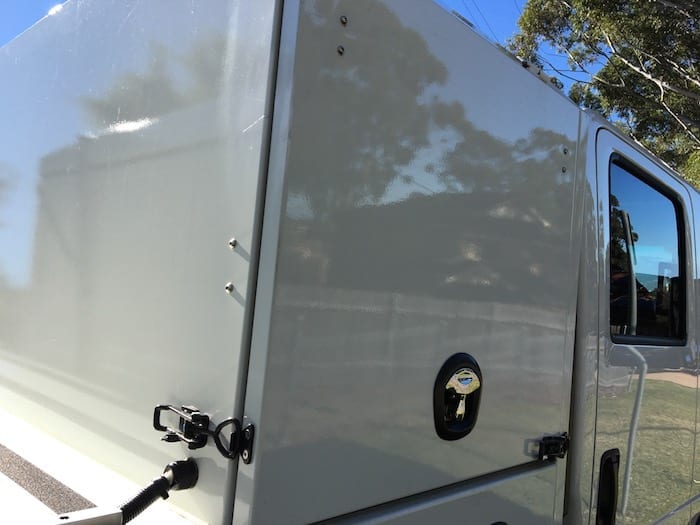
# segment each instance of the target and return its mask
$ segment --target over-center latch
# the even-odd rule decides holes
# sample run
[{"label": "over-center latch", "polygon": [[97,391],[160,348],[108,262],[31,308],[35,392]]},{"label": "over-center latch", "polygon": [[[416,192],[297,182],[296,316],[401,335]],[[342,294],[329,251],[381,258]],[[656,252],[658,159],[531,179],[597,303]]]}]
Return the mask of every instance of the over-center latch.
[{"label": "over-center latch", "polygon": [[[251,423],[243,427],[237,418],[227,418],[210,430],[211,419],[209,415],[192,406],[183,406],[179,409],[171,405],[159,405],[154,408],[153,425],[156,430],[166,433],[161,439],[167,442],[182,442],[187,443],[189,449],[196,449],[204,447],[207,443],[210,435],[213,439],[217,448],[222,455],[229,459],[235,459],[239,453],[244,463],[248,464],[252,461],[253,441],[255,428]],[[173,412],[179,417],[178,428],[172,428],[161,423],[161,416],[162,412]],[[232,427],[228,440],[223,436],[223,432],[228,426]]]},{"label": "over-center latch", "polygon": [[544,436],[539,442],[538,455],[538,460],[543,461],[553,461],[558,458],[563,459],[566,455],[569,449],[570,441],[568,434],[564,432],[560,434]]}]

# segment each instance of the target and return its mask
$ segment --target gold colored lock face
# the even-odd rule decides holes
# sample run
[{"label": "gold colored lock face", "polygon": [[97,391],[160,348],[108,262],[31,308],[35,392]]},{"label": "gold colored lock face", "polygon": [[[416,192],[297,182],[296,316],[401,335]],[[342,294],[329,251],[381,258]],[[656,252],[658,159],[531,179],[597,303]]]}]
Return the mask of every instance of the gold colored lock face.
[{"label": "gold colored lock face", "polygon": [[459,402],[452,415],[455,421],[463,421],[466,413],[466,397],[479,389],[481,385],[478,375],[471,368],[465,367],[456,371],[451,377],[445,386],[446,397]]}]

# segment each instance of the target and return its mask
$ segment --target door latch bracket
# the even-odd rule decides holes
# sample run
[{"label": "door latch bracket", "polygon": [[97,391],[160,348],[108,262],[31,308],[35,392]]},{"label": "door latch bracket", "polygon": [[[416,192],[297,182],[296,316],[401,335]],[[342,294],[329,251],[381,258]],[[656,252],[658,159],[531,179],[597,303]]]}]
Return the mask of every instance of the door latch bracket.
[{"label": "door latch bracket", "polygon": [[545,436],[539,441],[538,458],[539,461],[555,461],[557,458],[562,459],[566,456],[569,448],[570,440],[568,434],[565,432],[561,434]]},{"label": "door latch bracket", "polygon": [[[157,430],[165,433],[161,439],[166,442],[185,442],[189,449],[198,449],[206,446],[209,437],[213,438],[216,447],[223,456],[229,459],[235,459],[239,454],[244,463],[248,464],[252,461],[254,430],[253,424],[247,424],[243,427],[240,421],[235,418],[228,418],[216,425],[214,429],[209,429],[212,423],[209,414],[204,413],[194,406],[183,406],[179,408],[169,405],[159,405],[154,408],[153,427]],[[172,412],[179,417],[177,428],[170,427],[161,423],[161,416],[163,412]],[[228,436],[223,433],[227,427],[232,427]]]}]

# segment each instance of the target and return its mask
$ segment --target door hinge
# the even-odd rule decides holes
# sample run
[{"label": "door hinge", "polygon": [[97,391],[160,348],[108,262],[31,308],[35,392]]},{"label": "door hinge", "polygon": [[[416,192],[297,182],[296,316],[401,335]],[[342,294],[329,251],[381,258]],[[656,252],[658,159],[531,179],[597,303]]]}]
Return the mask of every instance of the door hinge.
[{"label": "door hinge", "polygon": [[545,436],[539,440],[538,459],[540,461],[554,461],[558,458],[563,459],[566,455],[569,449],[570,441],[568,434],[565,432],[560,434]]},{"label": "door hinge", "polygon": [[[206,445],[211,435],[217,448],[222,455],[229,459],[235,459],[239,454],[245,464],[249,464],[252,460],[255,426],[249,423],[243,426],[237,418],[227,418],[210,430],[212,423],[209,414],[204,413],[194,406],[184,406],[177,408],[171,405],[159,405],[154,408],[153,425],[156,430],[166,433],[161,439],[167,442],[183,442],[187,444],[189,449],[199,449]],[[161,416],[162,412],[172,412],[177,415],[179,419],[177,428],[172,428],[161,423]],[[227,427],[231,427],[230,433],[227,439],[224,433]]]}]

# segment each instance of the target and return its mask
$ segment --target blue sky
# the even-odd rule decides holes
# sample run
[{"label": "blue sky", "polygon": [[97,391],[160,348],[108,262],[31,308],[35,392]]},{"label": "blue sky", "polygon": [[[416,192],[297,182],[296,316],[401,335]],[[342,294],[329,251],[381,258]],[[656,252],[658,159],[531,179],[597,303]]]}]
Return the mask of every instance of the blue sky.
[{"label": "blue sky", "polygon": [[435,0],[450,10],[455,10],[477,27],[489,39],[502,43],[516,32],[518,19],[526,0]]},{"label": "blue sky", "polygon": [[0,46],[5,44],[24,31],[46,15],[53,6],[62,3],[61,0],[2,0],[0,3]]}]

